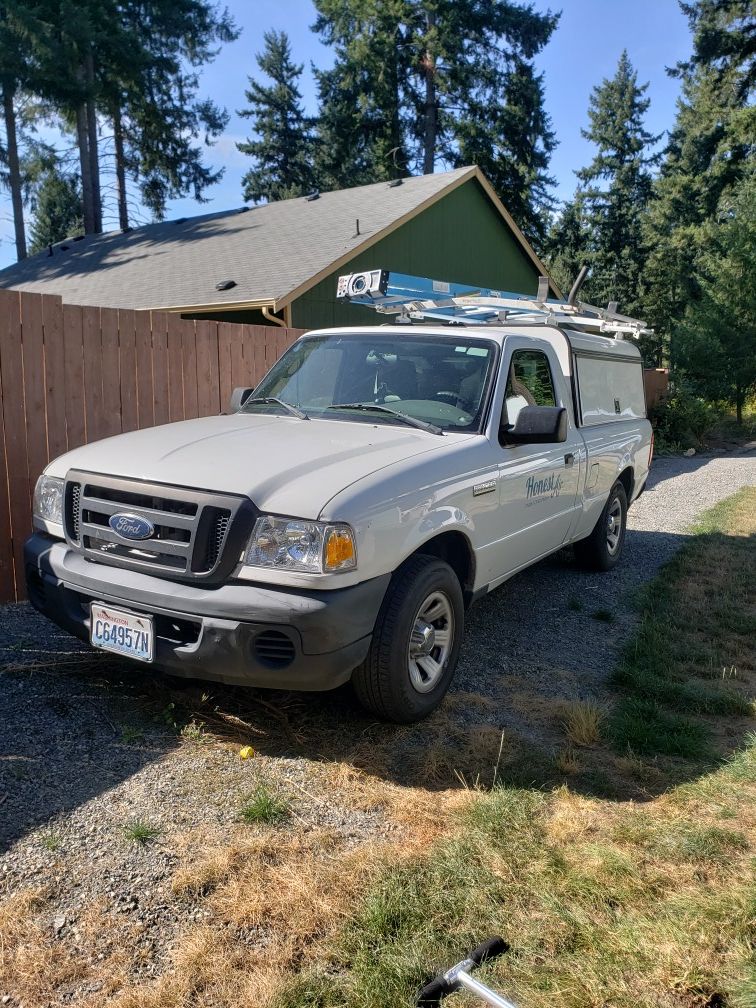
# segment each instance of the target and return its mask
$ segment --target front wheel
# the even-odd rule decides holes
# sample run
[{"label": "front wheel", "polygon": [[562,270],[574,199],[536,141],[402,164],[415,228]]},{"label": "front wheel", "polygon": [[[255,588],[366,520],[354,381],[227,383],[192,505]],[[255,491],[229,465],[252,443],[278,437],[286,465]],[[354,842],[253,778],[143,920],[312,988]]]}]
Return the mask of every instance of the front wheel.
[{"label": "front wheel", "polygon": [[426,717],[439,705],[445,694],[455,671],[464,630],[464,607],[461,587],[457,576],[449,565],[435,557],[418,555],[409,559],[394,575],[378,616],[370,649],[364,663],[353,673],[352,682],[359,701],[367,709],[382,718],[401,723],[411,723]]},{"label": "front wheel", "polygon": [[589,569],[601,571],[611,570],[619,561],[624,543],[628,508],[626,491],[622,483],[618,481],[613,486],[600,517],[591,535],[573,544],[578,562]]}]

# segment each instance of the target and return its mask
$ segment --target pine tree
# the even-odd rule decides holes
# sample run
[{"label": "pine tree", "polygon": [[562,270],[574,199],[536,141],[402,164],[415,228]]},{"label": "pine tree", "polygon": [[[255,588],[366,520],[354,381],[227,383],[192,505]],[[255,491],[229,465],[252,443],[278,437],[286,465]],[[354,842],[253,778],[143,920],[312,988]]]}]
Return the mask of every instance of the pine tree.
[{"label": "pine tree", "polygon": [[334,66],[328,70],[315,70],[319,96],[316,153],[316,172],[324,189],[344,188],[404,176],[409,170],[404,126],[408,56],[407,26],[402,22],[407,0],[316,0],[317,19],[313,28],[335,52]]},{"label": "pine tree", "polygon": [[605,80],[592,91],[589,112],[590,127],[582,132],[597,148],[596,156],[587,167],[577,172],[580,186],[576,197],[582,208],[582,222],[587,241],[585,260],[591,271],[584,293],[586,299],[599,304],[617,301],[622,312],[636,315],[641,309],[641,287],[647,254],[642,235],[643,215],[651,194],[652,180],[651,167],[657,159],[649,150],[659,139],[646,131],[642,122],[650,102],[644,95],[648,85],[639,85],[627,53],[622,52],[615,77]]},{"label": "pine tree", "polygon": [[693,56],[670,71],[682,80],[682,91],[674,124],[645,225],[646,241],[650,249],[645,300],[649,319],[665,337],[673,340],[687,306],[700,297],[697,260],[704,254],[708,238],[707,223],[713,221],[722,203],[741,181],[753,156],[753,138],[756,133],[756,110],[753,106],[753,90],[756,77],[751,0],[701,0],[680,5],[688,17],[693,35]]},{"label": "pine tree", "polygon": [[259,68],[272,81],[268,86],[249,77],[249,88],[245,93],[249,106],[238,113],[252,120],[254,137],[237,145],[238,150],[254,159],[253,165],[242,180],[244,199],[253,202],[272,201],[305,195],[315,188],[313,165],[313,144],[309,122],[304,113],[298,83],[304,67],[292,61],[290,42],[286,33],[272,30],[264,34],[264,50],[256,57]]},{"label": "pine tree", "polygon": [[697,262],[698,298],[688,309],[678,332],[676,367],[694,388],[709,399],[723,399],[735,406],[738,424],[742,422],[743,407],[749,395],[756,393],[756,166],[752,163],[743,177],[721,201],[716,218],[705,226],[701,252]]},{"label": "pine tree", "polygon": [[55,168],[46,171],[36,185],[32,201],[33,215],[30,227],[30,252],[33,254],[67,237],[83,233],[83,207],[80,180],[76,175],[66,174]]},{"label": "pine tree", "polygon": [[319,163],[325,176],[336,185],[352,185],[419,171],[432,173],[437,165],[458,166],[476,160],[490,176],[500,196],[529,236],[542,237],[551,181],[546,168],[555,141],[543,105],[543,84],[531,61],[547,42],[559,18],[507,0],[484,4],[477,0],[315,0],[318,17],[313,28],[336,53],[334,68],[317,74],[320,94]]}]

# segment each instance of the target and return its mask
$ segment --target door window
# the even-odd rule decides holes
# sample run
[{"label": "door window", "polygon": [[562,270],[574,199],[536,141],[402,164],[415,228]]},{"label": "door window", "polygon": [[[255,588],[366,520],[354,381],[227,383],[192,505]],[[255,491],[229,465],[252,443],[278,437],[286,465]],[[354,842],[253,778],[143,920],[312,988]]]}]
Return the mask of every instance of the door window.
[{"label": "door window", "polygon": [[523,350],[514,351],[511,360],[507,379],[502,425],[515,424],[520,410],[524,406],[557,406],[550,366],[546,355],[540,350]]}]

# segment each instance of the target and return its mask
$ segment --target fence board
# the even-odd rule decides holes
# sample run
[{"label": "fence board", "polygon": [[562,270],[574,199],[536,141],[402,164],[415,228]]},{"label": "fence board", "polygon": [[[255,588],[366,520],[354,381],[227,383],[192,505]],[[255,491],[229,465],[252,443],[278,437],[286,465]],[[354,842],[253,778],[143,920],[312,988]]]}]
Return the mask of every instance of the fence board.
[{"label": "fence board", "polygon": [[2,391],[4,422],[4,444],[6,457],[11,533],[10,545],[17,584],[23,573],[23,536],[30,523],[29,498],[29,471],[27,451],[22,352],[20,299],[18,294],[3,294],[3,300],[9,302],[8,311],[0,311],[0,354],[2,358]]},{"label": "fence board", "polygon": [[82,444],[124,430],[148,427],[174,419],[220,413],[235,385],[255,385],[281,352],[300,332],[257,326],[185,320],[175,315],[62,304],[58,297],[0,290],[0,603],[23,598],[23,543],[31,528],[31,490],[38,475],[50,459]]},{"label": "fence board", "polygon": [[102,369],[102,348],[99,309],[83,312],[82,323],[83,372],[84,382],[86,429],[86,441],[93,440],[107,429],[104,415]]},{"label": "fence board", "polygon": [[120,382],[121,430],[127,432],[138,428],[136,354],[135,331],[135,312],[131,310],[118,310],[118,340],[120,360],[119,370]]},{"label": "fence board", "polygon": [[66,402],[66,417],[67,439],[69,450],[86,443],[86,423],[83,350],[83,309],[79,306],[63,305],[63,329],[62,336],[64,360],[64,378]]},{"label": "fence board", "polygon": [[8,292],[0,291],[0,600],[15,598],[15,575],[11,528],[10,495],[8,477],[8,466],[6,458],[5,415],[3,389],[3,373],[2,348],[9,338],[11,313],[16,306],[17,298]]},{"label": "fence board", "polygon": [[152,340],[151,317],[148,312],[136,312],[134,317],[135,339],[137,411],[139,428],[149,427],[155,425],[153,373],[153,345]]},{"label": "fence board", "polygon": [[26,428],[29,498],[30,505],[35,483],[48,461],[44,363],[42,295],[23,292],[20,297],[22,355],[23,366],[24,408]]},{"label": "fence board", "polygon": [[151,313],[152,334],[153,388],[154,422],[157,425],[168,423],[169,419],[168,383],[169,379],[168,364],[167,323],[166,312]]},{"label": "fence board", "polygon": [[65,359],[63,337],[63,312],[62,299],[55,297],[45,297],[42,303],[43,314],[44,348],[45,396],[47,418],[47,459],[56,457],[67,450],[66,392],[65,377]]},{"label": "fence board", "polygon": [[103,308],[101,312],[100,325],[101,329],[102,367],[103,430],[106,436],[120,433],[122,429],[118,319],[117,309]]},{"label": "fence board", "polygon": [[195,323],[191,320],[184,320],[182,324],[181,338],[182,348],[183,371],[184,409],[184,418],[189,419],[198,417],[198,383]]},{"label": "fence board", "polygon": [[183,385],[184,381],[181,333],[184,323],[178,315],[169,312],[167,316],[168,390],[169,418],[172,422],[184,419],[184,396]]}]

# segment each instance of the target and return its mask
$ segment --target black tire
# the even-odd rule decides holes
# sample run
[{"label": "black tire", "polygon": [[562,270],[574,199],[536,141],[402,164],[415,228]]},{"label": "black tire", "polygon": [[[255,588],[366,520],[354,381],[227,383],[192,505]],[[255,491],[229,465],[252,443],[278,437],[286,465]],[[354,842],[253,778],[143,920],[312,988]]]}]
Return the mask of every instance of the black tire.
[{"label": "black tire", "polygon": [[[591,570],[608,571],[614,568],[621,557],[625,538],[628,508],[626,491],[622,483],[618,481],[614,485],[593,531],[588,537],[574,544],[576,558],[581,565]],[[619,520],[619,530],[613,534],[609,518]]]},{"label": "black tire", "polygon": [[[381,718],[399,723],[412,723],[429,715],[442,701],[455,671],[464,631],[464,607],[462,591],[457,576],[448,564],[432,556],[414,555],[398,569],[391,581],[377,619],[369,652],[364,662],[353,672],[352,683],[358,699],[365,708]],[[434,646],[429,652],[410,653],[411,634],[416,625],[434,630],[417,648],[426,648],[448,628],[448,646]],[[441,615],[438,620],[422,621],[423,607],[429,603],[425,613],[431,617],[435,609],[432,603],[435,596]],[[440,670],[428,675],[422,665],[428,665],[428,657]],[[426,676],[422,691],[412,683]]]}]

